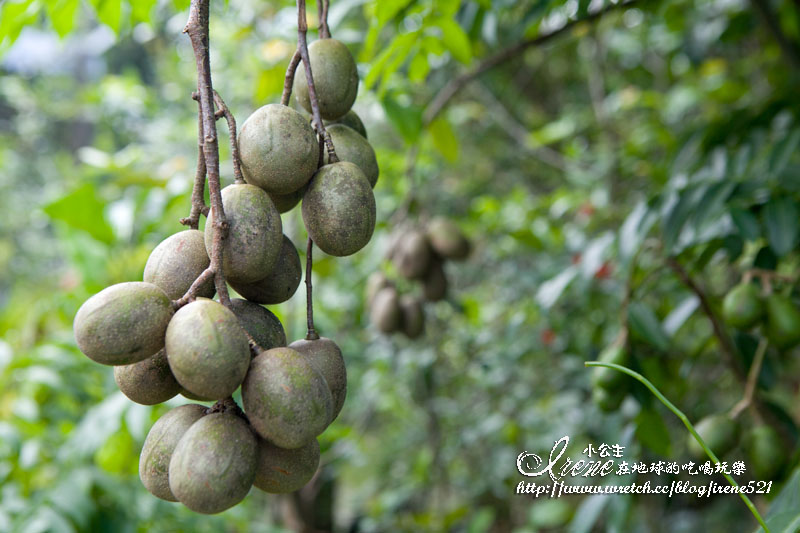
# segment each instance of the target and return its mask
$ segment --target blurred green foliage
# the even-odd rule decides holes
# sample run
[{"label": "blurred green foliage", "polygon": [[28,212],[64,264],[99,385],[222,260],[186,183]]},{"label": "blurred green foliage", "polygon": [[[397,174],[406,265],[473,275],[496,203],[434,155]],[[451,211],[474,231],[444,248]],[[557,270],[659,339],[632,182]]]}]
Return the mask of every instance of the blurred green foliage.
[{"label": "blurred green foliage", "polygon": [[[468,84],[433,123],[423,123],[424,108],[445,83],[494,52],[593,13],[603,2],[542,0],[529,1],[333,0],[329,19],[334,36],[349,44],[359,62],[362,84],[356,106],[379,158],[378,225],[372,244],[351,259],[315,258],[317,329],[341,345],[349,368],[349,396],[339,420],[322,436],[323,461],[334,482],[334,513],[339,529],[365,531],[738,531],[755,523],[737,498],[577,497],[538,501],[515,495],[517,454],[524,450],[548,450],[565,433],[576,443],[620,442],[636,460],[686,459],[684,428],[637,386],[616,413],[602,413],[591,401],[590,372],[582,366],[615,339],[624,323],[629,329],[633,364],[693,419],[728,410],[744,392],[734,367],[747,371],[758,334],[733,332],[733,363],[727,361],[697,298],[667,265],[673,257],[703,289],[713,307],[752,265],[794,276],[800,257],[800,106],[796,57],[776,39],[776,30],[795,48],[800,41],[800,13],[792,0],[640,1],[522,52]],[[138,453],[149,427],[166,408],[133,405],[116,390],[111,370],[92,363],[77,350],[71,332],[72,317],[84,299],[111,283],[140,279],[149,251],[187,215],[197,147],[194,61],[183,29],[188,1],[8,0],[0,5],[0,392],[0,531],[278,531],[282,525],[280,500],[254,490],[244,503],[216,517],[202,517],[150,496],[137,480]],[[456,220],[477,244],[469,263],[448,265],[452,297],[428,308],[427,334],[418,341],[382,337],[368,325],[362,288],[368,274],[381,267],[397,209],[408,204],[411,221],[444,214]],[[241,123],[256,107],[278,100],[296,32],[292,3],[233,0],[212,3],[211,56],[215,86]],[[796,463],[798,354],[768,351],[757,394],[784,432],[792,460],[773,491],[779,497],[756,500],[778,530],[790,530],[800,507],[800,477],[789,475]],[[292,340],[303,335],[304,306],[302,294],[275,308]],[[298,245],[306,238],[297,210],[283,216],[285,231]],[[223,181],[232,176],[227,142],[221,142]],[[756,4],[776,15],[777,28],[763,23]],[[315,4],[310,3],[310,27],[316,27]]]}]

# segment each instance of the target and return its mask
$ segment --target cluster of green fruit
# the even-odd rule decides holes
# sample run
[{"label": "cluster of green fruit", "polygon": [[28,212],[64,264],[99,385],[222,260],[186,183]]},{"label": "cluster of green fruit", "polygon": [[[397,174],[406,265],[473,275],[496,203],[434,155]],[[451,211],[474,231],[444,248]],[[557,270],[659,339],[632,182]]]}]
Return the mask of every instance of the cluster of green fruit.
[{"label": "cluster of green fruit", "polygon": [[759,325],[763,325],[763,333],[772,345],[782,350],[787,350],[800,344],[800,310],[793,302],[789,296],[777,293],[772,293],[764,297],[756,284],[749,282],[743,282],[732,289],[724,298],[722,310],[725,321],[733,327],[743,330],[749,330]]},{"label": "cluster of green fruit", "polygon": [[387,255],[397,273],[407,281],[420,282],[422,289],[422,297],[411,294],[401,294],[394,282],[381,271],[374,272],[368,280],[366,290],[367,305],[370,310],[370,320],[380,332],[387,334],[400,331],[412,340],[419,337],[424,330],[425,315],[423,305],[424,301],[434,302],[443,299],[447,295],[448,282],[444,268],[445,260],[461,261],[467,258],[471,250],[471,243],[457,225],[446,218],[434,218],[424,229],[415,228],[397,233],[392,240]]},{"label": "cluster of green fruit", "polygon": [[[143,281],[115,284],[86,300],[73,321],[79,350],[96,362],[114,366],[114,377],[121,391],[133,401],[150,406],[180,395],[199,401],[218,401],[211,409],[193,403],[174,408],[159,419],[148,434],[140,457],[139,470],[144,487],[161,499],[180,502],[200,513],[218,513],[242,501],[253,485],[267,492],[280,493],[297,490],[308,482],[318,467],[321,453],[316,439],[338,415],[346,397],[346,370],[341,351],[332,340],[311,335],[287,346],[286,334],[278,318],[261,304],[277,304],[292,298],[303,274],[297,248],[282,232],[281,214],[303,200],[302,215],[309,235],[324,252],[341,257],[357,252],[370,240],[375,222],[375,202],[371,188],[379,172],[359,119],[350,110],[356,95],[358,79],[354,60],[342,42],[326,39],[312,43],[309,50],[320,106],[325,117],[343,121],[329,128],[342,161],[318,166],[321,145],[308,122],[300,113],[282,105],[267,105],[256,111],[244,124],[238,142],[245,183],[232,184],[221,191],[229,232],[223,241],[222,270],[231,287],[247,299],[232,299],[229,307],[212,299],[215,293],[214,276],[208,276],[215,231],[213,207],[203,232],[193,229],[174,234],[155,247],[146,264]],[[298,101],[309,109],[306,85],[301,71],[295,90]],[[241,387],[243,412],[230,397]]]}]

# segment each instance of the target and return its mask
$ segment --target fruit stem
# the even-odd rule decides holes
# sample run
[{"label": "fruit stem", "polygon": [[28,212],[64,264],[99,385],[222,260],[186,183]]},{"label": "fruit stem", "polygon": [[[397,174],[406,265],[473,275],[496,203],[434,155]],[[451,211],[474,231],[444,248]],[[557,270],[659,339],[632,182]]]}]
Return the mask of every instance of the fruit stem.
[{"label": "fruit stem", "polygon": [[[650,381],[640,374],[632,370],[620,365],[595,361],[586,361],[584,366],[591,367],[595,366],[611,368],[629,375],[637,380],[647,387],[656,397],[663,404],[679,418],[713,463],[720,463],[719,459],[707,445],[691,423],[686,415],[667,399]],[[740,497],[761,526],[765,531],[769,531],[768,527],[753,503],[743,491],[737,491]],[[722,474],[729,483],[734,487],[739,488],[738,484],[730,475],[723,472]]]},{"label": "fruit stem", "polygon": [[306,340],[316,340],[320,338],[314,327],[313,314],[312,283],[312,265],[313,261],[312,257],[313,247],[313,241],[309,236],[307,246],[306,271],[305,276],[307,307],[307,331]]},{"label": "fruit stem", "polygon": [[206,174],[206,168],[205,157],[203,151],[203,128],[202,111],[198,94],[196,91],[192,93],[192,99],[198,102],[198,157],[196,174],[192,191],[190,215],[179,220],[182,225],[187,225],[192,229],[198,229],[200,215],[207,216],[209,211],[209,207],[205,205],[204,194]]},{"label": "fruit stem", "polygon": [[216,90],[213,91],[215,105],[218,109],[215,114],[216,119],[225,117],[228,126],[231,149],[231,154],[233,166],[235,182],[237,184],[241,184],[245,183],[241,169],[241,162],[238,148],[237,137],[237,128],[236,121],[232,113]]},{"label": "fruit stem", "polygon": [[198,90],[202,128],[202,147],[207,176],[211,208],[214,212],[214,233],[209,267],[214,273],[215,286],[221,303],[230,308],[230,300],[223,272],[223,243],[227,235],[228,225],[222,204],[219,169],[219,153],[216,126],[216,116],[213,103],[214,97],[210,65],[209,42],[209,0],[191,0],[189,19],[183,31],[189,36],[193,48],[198,76]]},{"label": "fruit stem", "polygon": [[319,23],[318,28],[319,39],[331,38],[328,22],[329,0],[317,0],[318,14]]},{"label": "fruit stem", "polygon": [[747,378],[744,394],[742,398],[730,411],[729,416],[734,419],[743,411],[747,408],[752,405],[758,380],[768,345],[767,339],[762,337],[759,341]]},{"label": "fruit stem", "polygon": [[295,50],[295,52],[291,59],[285,76],[284,85],[281,101],[281,105],[287,106],[289,105],[296,71],[301,59],[299,48]]}]

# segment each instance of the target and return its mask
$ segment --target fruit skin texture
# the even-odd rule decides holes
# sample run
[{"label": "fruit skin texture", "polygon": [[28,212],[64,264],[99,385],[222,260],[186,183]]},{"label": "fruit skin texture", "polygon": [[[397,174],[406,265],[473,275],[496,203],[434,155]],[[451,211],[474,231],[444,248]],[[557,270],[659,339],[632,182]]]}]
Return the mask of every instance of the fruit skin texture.
[{"label": "fruit skin texture", "polygon": [[392,287],[386,287],[377,292],[373,300],[370,312],[370,321],[374,324],[377,329],[383,333],[388,334],[395,332],[402,326],[402,312],[399,305],[399,297],[397,291]]},{"label": "fruit skin texture", "polygon": [[749,329],[756,325],[762,317],[764,313],[764,304],[761,299],[758,288],[754,285],[750,283],[742,283],[733,288],[724,298],[722,310],[725,319],[727,323],[734,327],[742,329]]},{"label": "fruit skin texture", "polygon": [[[320,113],[323,119],[330,120],[335,120],[345,115],[351,108],[356,98],[358,90],[358,74],[355,62],[352,55],[346,46],[338,40],[328,38],[314,41],[308,47],[309,57]],[[294,91],[297,102],[308,112],[312,113],[309,96],[305,70],[302,66],[298,69],[294,82]]]},{"label": "fruit skin texture", "polygon": [[202,418],[188,429],[175,447],[169,466],[169,486],[175,497],[193,511],[206,514],[219,513],[239,503],[248,493],[254,480],[257,460],[257,445],[256,438],[244,420],[236,415],[228,413],[213,413]]},{"label": "fruit skin texture", "polygon": [[303,197],[308,186],[304,186],[296,191],[285,194],[270,193],[269,195],[275,206],[281,214],[289,211],[297,205]]},{"label": "fruit skin texture", "polygon": [[[373,189],[377,182],[379,175],[379,169],[375,153],[369,142],[355,130],[343,124],[335,124],[326,129],[331,134],[331,139],[335,147],[337,155],[340,161],[348,161],[357,165],[363,172]],[[328,156],[326,150],[325,157],[325,162],[328,163]]]},{"label": "fruit skin texture", "polygon": [[771,427],[764,424],[753,429],[747,436],[745,440],[745,447],[749,450],[750,464],[757,479],[762,480],[769,480],[778,475],[790,452],[785,448],[779,434]]},{"label": "fruit skin texture", "polygon": [[319,465],[320,457],[320,448],[317,439],[313,439],[307,444],[297,449],[289,450],[277,447],[262,439],[258,439],[258,454],[254,486],[268,493],[288,493],[299,489],[309,482],[315,473]]},{"label": "fruit skin texture", "polygon": [[346,256],[356,253],[368,243],[374,230],[376,217],[376,204],[370,185],[363,173],[355,164],[345,161],[322,166],[312,179],[302,202],[302,217],[310,236],[322,251],[332,256]]},{"label": "fruit skin texture", "polygon": [[167,328],[166,339],[166,351],[170,367],[179,384],[190,392],[202,398],[222,399],[233,393],[245,377],[250,360],[249,341],[235,314],[218,302],[205,299],[197,299],[178,310]]},{"label": "fruit skin texture", "polygon": [[289,348],[296,350],[323,376],[331,392],[332,400],[332,411],[331,422],[337,417],[344,404],[347,391],[347,376],[345,364],[341,350],[335,342],[328,338],[322,337],[315,340],[300,339],[290,344]]},{"label": "fruit skin texture", "polygon": [[393,261],[400,274],[407,279],[411,280],[424,278],[428,271],[432,254],[430,245],[427,238],[423,232],[418,230],[412,230],[403,235],[398,241],[393,256]]},{"label": "fruit skin texture", "polygon": [[780,349],[788,349],[793,347],[800,343],[800,312],[792,301],[787,297],[777,294],[772,294],[766,298],[766,335],[770,342]]},{"label": "fruit skin texture", "polygon": [[323,432],[331,419],[333,402],[330,390],[324,378],[305,357],[291,348],[275,348],[263,352],[253,359],[250,369],[242,386],[243,405],[251,424],[261,437],[282,448],[293,449],[303,446]]},{"label": "fruit skin texture", "polygon": [[418,338],[424,330],[424,322],[425,318],[422,303],[416,298],[410,295],[403,295],[400,299],[399,303],[402,314],[402,327],[403,331],[408,338],[413,339]]},{"label": "fruit skin texture", "polygon": [[88,357],[98,363],[109,365],[126,365],[141,361],[154,354],[164,347],[164,335],[173,312],[170,299],[160,288],[152,284],[143,282],[126,282],[111,286],[89,298],[80,308],[75,316],[73,328],[78,347]]},{"label": "fruit skin texture", "polygon": [[[730,418],[726,415],[711,415],[698,422],[695,426],[696,431],[702,438],[710,449],[720,458],[734,448],[738,442],[739,434],[739,428],[738,423]],[[688,435],[688,447],[691,455],[699,460],[707,459],[706,454],[692,435]]]},{"label": "fruit skin texture", "polygon": [[130,400],[143,405],[155,405],[166,401],[178,394],[182,389],[173,376],[168,363],[165,350],[163,349],[154,355],[142,361],[129,365],[114,366],[114,378],[119,388]]},{"label": "fruit skin texture", "polygon": [[[268,195],[262,190],[252,185],[244,184],[235,184],[225,187],[221,192],[224,212],[229,225],[228,237],[224,240],[223,257],[223,267],[226,278],[229,282],[250,283],[264,278],[271,270],[277,261],[283,235],[280,215]],[[213,246],[214,224],[215,213],[212,207],[205,228],[205,246],[210,255]]]},{"label": "fruit skin texture", "polygon": [[[595,367],[591,379],[593,386],[609,390],[613,390],[619,388],[626,380],[626,376],[620,372],[610,368],[604,367]],[[624,346],[612,345],[602,351],[598,357],[598,361],[606,363],[611,363],[624,366],[628,363],[628,351]]]},{"label": "fruit skin texture", "polygon": [[204,398],[190,392],[182,387],[181,388],[180,394],[185,398],[196,401],[207,402],[212,402],[216,400],[209,398]]},{"label": "fruit skin texture", "polygon": [[205,414],[206,408],[200,405],[190,404],[180,406],[171,410],[159,418],[149,432],[145,440],[140,457],[139,466],[139,476],[146,489],[154,495],[167,501],[177,501],[169,486],[169,465],[174,450],[181,438],[188,429]]},{"label": "fruit skin texture", "polygon": [[255,111],[242,125],[238,138],[242,170],[246,182],[259,187],[269,193],[284,194],[295,192],[306,184],[317,168],[319,144],[313,130],[307,120],[298,112],[286,106],[278,104],[268,104]]},{"label": "fruit skin texture", "polygon": [[291,240],[284,235],[277,261],[269,275],[258,281],[246,284],[231,282],[231,286],[240,294],[252,302],[263,304],[278,304],[289,300],[295,293],[300,283],[302,276],[302,267],[298,252]]},{"label": "fruit skin texture", "polygon": [[458,227],[454,223],[447,219],[443,218],[435,218],[429,224],[427,230],[427,235],[434,251],[441,257],[454,260],[462,260],[467,258],[470,252],[470,243]]},{"label": "fruit skin texture", "polygon": [[432,302],[442,300],[447,295],[448,283],[441,261],[432,260],[429,269],[423,281],[423,291],[425,299]]},{"label": "fruit skin texture", "polygon": [[[170,299],[175,300],[179,299],[186,293],[193,283],[209,265],[210,261],[205,246],[203,233],[198,230],[190,229],[172,235],[161,242],[150,255],[145,266],[143,280],[154,284],[162,289]],[[212,298],[215,292],[213,277],[201,289],[197,295],[201,297]]]},{"label": "fruit skin texture", "polygon": [[239,320],[241,326],[245,329],[261,348],[265,349],[286,346],[287,341],[284,329],[278,318],[269,310],[256,303],[241,299],[231,299],[231,309]]},{"label": "fruit skin texture", "polygon": [[367,132],[363,123],[359,116],[352,110],[350,110],[343,116],[332,121],[323,121],[327,128],[328,125],[341,124],[347,126],[354,130],[366,139],[368,138]]}]

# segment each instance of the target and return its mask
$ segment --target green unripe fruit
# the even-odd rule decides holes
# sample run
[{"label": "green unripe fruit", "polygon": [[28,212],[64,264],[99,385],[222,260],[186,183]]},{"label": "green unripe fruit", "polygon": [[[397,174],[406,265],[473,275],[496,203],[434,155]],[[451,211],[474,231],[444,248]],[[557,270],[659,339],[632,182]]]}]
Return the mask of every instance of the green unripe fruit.
[{"label": "green unripe fruit", "polygon": [[319,156],[319,146],[316,135],[307,120],[298,112],[286,106],[278,104],[268,104],[255,111],[243,124],[238,136],[238,142],[242,171],[247,183],[257,186],[269,193],[284,194],[295,192],[306,184],[316,170]]},{"label": "green unripe fruit", "polygon": [[308,186],[304,186],[296,191],[285,194],[270,193],[269,195],[275,206],[281,214],[289,211],[297,205],[303,197]]},{"label": "green unripe fruit", "polygon": [[762,425],[754,428],[747,436],[745,440],[745,447],[749,450],[750,460],[750,465],[757,479],[762,480],[770,480],[779,474],[787,459],[790,452],[784,446],[779,434],[770,426]]},{"label": "green unripe fruit", "polygon": [[792,301],[788,297],[777,294],[772,294],[766,298],[766,335],[769,341],[777,347],[781,349],[788,349],[793,347],[800,343],[800,312]]},{"label": "green unripe fruit", "polygon": [[352,110],[350,110],[343,116],[335,120],[329,121],[323,121],[327,128],[328,125],[341,124],[347,126],[354,130],[366,139],[368,138],[367,132],[363,123],[359,116]]},{"label": "green unripe fruit", "polygon": [[764,313],[764,304],[759,293],[759,289],[754,285],[750,283],[742,283],[733,288],[724,298],[722,308],[723,316],[727,323],[734,327],[742,329],[749,329],[756,325],[761,319]]},{"label": "green unripe fruit", "polygon": [[250,283],[244,283],[230,282],[231,286],[240,294],[252,302],[269,305],[282,303],[290,299],[296,291],[302,278],[302,267],[298,252],[291,240],[284,235],[277,262],[266,277],[258,281]]},{"label": "green unripe fruit", "polygon": [[[360,135],[353,129],[341,124],[335,124],[326,129],[330,135],[336,151],[336,154],[340,161],[348,161],[357,165],[363,172],[372,187],[376,185],[379,175],[379,169],[375,153],[369,142],[364,137]],[[325,155],[325,162],[328,163],[328,156],[326,150]]]},{"label": "green unripe fruit", "polygon": [[169,465],[174,450],[181,438],[189,428],[205,414],[206,408],[195,403],[174,408],[159,418],[149,432],[145,440],[140,457],[139,466],[139,476],[146,489],[154,495],[167,501],[177,501],[169,486]]},{"label": "green unripe fruit", "polygon": [[218,302],[205,299],[198,299],[179,309],[169,324],[166,334],[166,350],[170,368],[180,385],[192,393],[203,398],[222,399],[232,394],[244,379],[251,358],[248,339],[235,314]]},{"label": "green unripe fruit", "polygon": [[348,162],[339,162],[321,167],[311,181],[302,202],[302,217],[309,235],[321,250],[330,255],[337,256],[346,256],[356,253],[369,242],[375,227],[376,211],[375,199],[369,183],[361,170],[355,164]]},{"label": "green unripe fruit", "polygon": [[78,348],[89,358],[99,363],[109,365],[126,365],[141,361],[154,354],[164,347],[165,332],[173,312],[170,299],[160,288],[152,284],[143,282],[127,282],[111,286],[89,298],[79,309],[74,320],[74,332]]},{"label": "green unripe fruit", "polygon": [[438,255],[444,258],[454,260],[462,260],[467,258],[470,252],[471,247],[468,240],[457,226],[450,220],[443,218],[435,218],[429,224],[427,230],[427,234],[432,248]]},{"label": "green unripe fruit", "polygon": [[[186,293],[194,282],[209,266],[210,262],[205,246],[203,233],[198,230],[191,229],[176,233],[161,242],[150,255],[145,266],[143,280],[159,287],[173,300],[178,300]],[[196,295],[211,298],[215,292],[214,281],[212,277],[204,285]]]},{"label": "green unripe fruit", "polygon": [[289,450],[277,447],[263,439],[258,439],[258,454],[254,486],[268,493],[288,493],[298,490],[308,483],[315,473],[319,465],[320,457],[320,448],[317,439],[313,439],[307,444],[297,449]]},{"label": "green unripe fruit", "polygon": [[342,408],[345,401],[347,390],[347,376],[345,364],[340,348],[329,338],[322,337],[314,340],[300,339],[290,344],[289,348],[293,349],[299,353],[323,376],[330,390],[332,398],[332,411],[331,422],[337,417]]},{"label": "green unripe fruit", "polygon": [[442,262],[437,260],[432,260],[428,271],[423,280],[423,291],[425,299],[432,302],[441,300],[446,297],[448,286],[448,282],[444,271]]},{"label": "green unripe fruit", "polygon": [[[346,46],[338,40],[328,38],[315,41],[308,46],[308,50],[312,74],[320,112],[323,119],[330,120],[338,119],[347,113],[351,108],[356,99],[359,81],[356,65],[352,55]],[[293,88],[297,102],[308,112],[312,113],[305,70],[301,64],[296,74]]]},{"label": "green unripe fruit", "polygon": [[392,287],[385,287],[376,294],[373,300],[370,312],[370,320],[378,330],[386,334],[392,333],[398,330],[402,325],[402,312],[399,305],[399,297],[397,291]]},{"label": "green unripe fruit", "polygon": [[407,279],[419,279],[424,278],[428,271],[430,265],[432,254],[428,239],[422,231],[412,230],[403,235],[398,241],[393,256],[393,261],[400,274]]},{"label": "green unripe fruit", "polygon": [[175,497],[193,511],[206,514],[219,513],[241,502],[248,493],[254,480],[257,462],[257,445],[256,438],[245,421],[238,416],[228,413],[214,413],[201,418],[187,430],[176,446],[169,465],[169,486]]},{"label": "green unripe fruit", "polygon": [[245,411],[251,424],[261,437],[282,448],[291,449],[302,447],[323,432],[331,419],[333,402],[330,390],[324,378],[305,357],[291,348],[275,348],[263,352],[253,359],[242,388],[242,398]]},{"label": "green unripe fruit", "polygon": [[240,324],[260,347],[266,350],[273,348],[286,346],[286,337],[284,329],[278,318],[272,312],[260,305],[246,300],[238,299],[232,299],[230,308],[239,320]]},{"label": "green unripe fruit", "polygon": [[598,388],[594,388],[592,391],[592,399],[601,410],[605,412],[612,412],[619,409],[625,397],[625,392],[621,390]]},{"label": "green unripe fruit", "polygon": [[420,336],[424,330],[424,312],[422,304],[417,298],[409,295],[405,295],[401,298],[399,303],[402,315],[402,327],[403,331],[408,338],[414,339]]},{"label": "green unripe fruit", "polygon": [[384,273],[380,271],[376,271],[369,276],[366,283],[366,302],[368,307],[371,307],[376,295],[381,289],[392,286],[391,281],[386,277]]},{"label": "green unripe fruit", "polygon": [[[223,242],[223,268],[226,278],[230,282],[249,283],[264,278],[271,270],[277,262],[282,240],[282,225],[280,215],[268,195],[262,190],[252,185],[242,184],[233,184],[224,188],[221,192],[224,213],[229,226],[227,238]],[[205,246],[210,255],[213,248],[215,213],[212,207],[205,228]]]},{"label": "green unripe fruit", "polygon": [[[591,381],[593,386],[603,388],[608,390],[617,389],[626,383],[627,376],[617,370],[606,367],[595,367],[592,371]],[[624,346],[612,345],[602,351],[598,357],[598,361],[606,363],[610,363],[625,366],[628,361],[628,352]]]},{"label": "green unripe fruit", "polygon": [[140,362],[129,365],[114,366],[114,377],[119,388],[130,400],[143,405],[155,405],[166,401],[178,394],[182,389],[173,376],[168,363],[165,350],[162,349],[154,355]]},{"label": "green unripe fruit", "polygon": [[[711,415],[698,422],[695,426],[696,430],[711,451],[720,458],[726,454],[736,446],[739,436],[739,426],[737,422],[726,415]],[[691,455],[699,461],[707,459],[707,456],[699,444],[693,436],[689,434],[688,439],[688,448]]]}]

